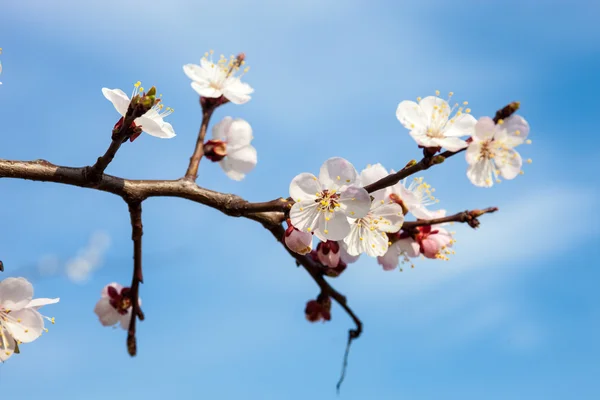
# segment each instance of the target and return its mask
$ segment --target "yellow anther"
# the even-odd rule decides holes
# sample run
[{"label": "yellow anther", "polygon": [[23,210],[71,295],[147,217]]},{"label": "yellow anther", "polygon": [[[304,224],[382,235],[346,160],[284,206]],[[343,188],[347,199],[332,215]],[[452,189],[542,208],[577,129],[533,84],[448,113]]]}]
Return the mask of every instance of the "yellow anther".
[{"label": "yellow anther", "polygon": [[527,163],[530,164],[532,163],[532,159],[527,159]]},{"label": "yellow anther", "polygon": [[328,234],[329,232],[326,228],[324,231],[325,234]]},{"label": "yellow anther", "polygon": [[532,142],[529,138],[528,141],[527,139],[525,143],[528,144],[532,144]]},{"label": "yellow anther", "polygon": [[465,109],[466,114],[467,113],[470,113],[472,111],[470,110],[472,109],[469,108]]},{"label": "yellow anther", "polygon": [[440,92],[441,91],[437,90],[435,92],[436,96],[439,96]]}]

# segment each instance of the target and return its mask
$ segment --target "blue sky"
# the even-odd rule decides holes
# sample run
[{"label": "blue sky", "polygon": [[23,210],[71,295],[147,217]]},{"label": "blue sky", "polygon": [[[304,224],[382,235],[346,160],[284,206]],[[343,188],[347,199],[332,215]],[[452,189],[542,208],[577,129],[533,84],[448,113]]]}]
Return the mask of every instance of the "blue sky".
[{"label": "blue sky", "polygon": [[[465,178],[465,160],[461,156],[423,174],[449,211],[498,205],[500,213],[484,217],[479,231],[457,225],[456,256],[449,262],[418,261],[415,270],[386,272],[365,257],[334,282],[366,325],[364,335],[353,347],[348,374],[340,399],[599,399],[600,274],[594,262],[598,239],[598,168],[594,151],[600,143],[597,127],[600,55],[599,5],[583,1],[440,2],[344,1],[172,1],[168,4],[110,0],[98,2],[24,0],[4,4],[0,14],[1,80],[0,157],[7,159],[45,159],[61,165],[82,166],[92,163],[107,147],[117,115],[101,93],[101,87],[131,89],[134,82],[157,86],[166,104],[177,110],[169,118],[178,136],[168,141],[145,136],[123,147],[107,173],[133,178],[177,178],[184,174],[201,118],[196,95],[182,71],[182,64],[196,63],[208,48],[227,55],[244,51],[251,69],[246,79],[256,89],[252,101],[242,106],[226,105],[214,117],[244,117],[253,127],[259,158],[257,168],[242,182],[229,181],[217,165],[202,162],[198,182],[206,187],[260,201],[287,194],[290,178],[301,172],[316,172],[324,160],[335,155],[350,159],[358,169],[376,161],[396,170],[420,153],[394,114],[401,100],[454,90],[456,100],[468,100],[475,116],[491,115],[508,101],[521,100],[523,116],[530,122],[533,145],[522,148],[523,156],[534,160],[516,180],[478,190]],[[331,323],[312,325],[304,321],[303,306],[317,294],[317,287],[260,226],[179,199],[152,199],[144,203],[145,282],[141,293],[147,318],[139,327],[139,355],[131,360],[125,350],[125,332],[101,327],[92,311],[103,285],[112,281],[129,282],[131,274],[130,228],[125,203],[109,194],[47,183],[1,180],[0,249],[7,276],[25,272],[50,253],[66,261],[86,246],[93,232],[104,231],[112,238],[104,263],[85,284],[76,284],[63,277],[36,279],[36,296],[62,298],[60,303],[44,310],[58,320],[49,333],[0,366],[0,387],[5,398],[100,399],[112,394],[129,398],[334,399],[350,319],[336,306]]]}]

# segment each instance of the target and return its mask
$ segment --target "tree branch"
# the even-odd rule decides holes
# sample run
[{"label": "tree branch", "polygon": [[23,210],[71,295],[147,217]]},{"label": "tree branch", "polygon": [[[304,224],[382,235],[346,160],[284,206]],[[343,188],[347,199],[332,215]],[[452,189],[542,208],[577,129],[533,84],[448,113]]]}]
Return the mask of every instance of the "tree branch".
[{"label": "tree branch", "polygon": [[132,239],[134,246],[134,261],[133,276],[130,291],[130,295],[132,310],[130,322],[128,330],[127,345],[128,351],[131,356],[135,356],[137,352],[136,335],[136,321],[138,317],[140,321],[144,319],[144,315],[141,310],[138,299],[139,297],[139,284],[143,283],[142,260],[142,237],[143,233],[142,216],[142,208],[140,202],[128,203],[132,230]]},{"label": "tree branch", "polygon": [[478,217],[484,214],[498,212],[498,207],[491,207],[480,210],[465,211],[441,218],[427,220],[407,221],[403,224],[402,229],[407,231],[422,226],[434,225],[451,222],[468,223],[472,227],[476,229],[479,225]]},{"label": "tree branch", "polygon": [[214,107],[208,107],[203,109],[203,113],[201,125],[198,135],[194,153],[193,154],[190,159],[190,163],[186,172],[185,177],[188,180],[193,181],[197,180],[199,164],[204,153],[204,141],[208,126],[212,115],[214,111]]}]

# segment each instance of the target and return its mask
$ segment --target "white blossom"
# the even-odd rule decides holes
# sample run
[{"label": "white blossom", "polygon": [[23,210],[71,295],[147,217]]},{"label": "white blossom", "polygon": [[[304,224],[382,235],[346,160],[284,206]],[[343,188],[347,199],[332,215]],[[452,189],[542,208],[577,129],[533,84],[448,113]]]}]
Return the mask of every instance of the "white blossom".
[{"label": "white blossom", "polygon": [[250,144],[253,138],[252,128],[248,122],[242,119],[233,119],[230,117],[226,117],[213,127],[212,134],[213,140],[208,142],[204,149],[213,149],[204,154],[213,161],[218,161],[221,167],[230,178],[237,181],[242,180],[246,174],[253,170],[257,163],[257,153],[255,148]]},{"label": "white blossom", "polygon": [[[100,299],[95,306],[94,311],[98,317],[100,322],[104,326],[112,326],[120,323],[121,328],[127,330],[132,316],[132,305],[131,292],[130,288],[121,285],[113,282],[103,288]],[[138,298],[138,304],[141,305],[141,299]]]}]

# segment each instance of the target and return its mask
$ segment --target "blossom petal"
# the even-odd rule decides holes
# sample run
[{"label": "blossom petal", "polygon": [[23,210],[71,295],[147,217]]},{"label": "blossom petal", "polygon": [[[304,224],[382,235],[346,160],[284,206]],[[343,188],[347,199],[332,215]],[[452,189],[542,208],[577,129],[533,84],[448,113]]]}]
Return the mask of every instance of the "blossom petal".
[{"label": "blossom petal", "polygon": [[10,316],[11,317],[8,321],[4,321],[4,324],[12,336],[17,340],[24,343],[28,343],[37,339],[42,333],[44,326],[43,319],[39,312],[31,308],[25,308],[20,310],[11,311]]},{"label": "blossom petal", "polygon": [[223,95],[222,91],[213,87],[207,82],[197,82],[195,81],[191,83],[192,87],[200,96],[208,98],[217,98]]},{"label": "blossom petal", "polygon": [[444,137],[446,138],[437,139],[439,146],[443,147],[450,151],[454,152],[458,151],[467,147],[468,145],[465,141],[457,137]]},{"label": "blossom petal", "polygon": [[446,125],[444,129],[443,134],[447,137],[451,137],[472,136],[475,132],[475,128],[477,121],[473,116],[469,114],[463,113],[463,114],[456,116],[449,121]]},{"label": "blossom petal", "polygon": [[116,324],[120,319],[120,315],[114,307],[110,303],[109,299],[103,296],[97,303],[94,309],[94,313],[98,316],[100,323],[104,326],[112,326]]},{"label": "blossom petal", "polygon": [[242,119],[235,119],[231,123],[227,132],[227,147],[228,155],[232,150],[246,146],[250,144],[253,138],[251,125],[246,121]]},{"label": "blossom petal", "polygon": [[420,247],[418,243],[414,239],[410,238],[404,238],[406,239],[401,239],[394,243],[396,244],[401,253],[402,253],[408,257],[414,258],[419,256],[420,252]]},{"label": "blossom petal", "polygon": [[505,179],[509,180],[513,179],[520,173],[522,166],[522,159],[519,153],[513,149],[508,149],[497,155],[494,160],[495,160],[496,165],[500,172],[500,175]]},{"label": "blossom petal", "polygon": [[222,160],[219,163],[224,171],[231,179],[239,181],[243,179],[247,173],[254,169],[257,163],[257,156],[256,149],[250,145],[236,149],[230,153]]},{"label": "blossom petal", "polygon": [[340,259],[346,264],[350,264],[355,262],[359,259],[360,255],[353,256],[348,253],[346,245],[343,241],[339,242],[340,244]]},{"label": "blossom petal", "polygon": [[367,215],[370,210],[371,204],[371,199],[369,193],[363,188],[354,186],[350,186],[340,193],[340,196],[338,201],[340,205],[340,211],[350,218],[361,218]]},{"label": "blossom petal", "polygon": [[290,234],[286,234],[284,240],[287,247],[291,250],[299,254],[304,255],[308,253],[312,250],[313,246],[313,235],[310,233],[300,231],[296,229],[293,229]]},{"label": "blossom petal", "polygon": [[228,133],[233,122],[233,118],[228,116],[223,118],[223,119],[213,126],[212,131],[212,139],[227,142],[228,138]]},{"label": "blossom petal", "polygon": [[0,327],[1,331],[0,332],[0,361],[3,362],[5,361],[13,355],[16,347],[16,343],[14,339],[7,330]]},{"label": "blossom petal", "polygon": [[[435,112],[436,114],[436,118],[440,118],[447,114],[450,110],[449,104],[444,100],[438,97],[434,96],[427,96],[420,101],[419,105],[422,111],[426,117],[426,120],[429,121]],[[436,111],[440,109],[448,111],[441,114]]]},{"label": "blossom petal", "polygon": [[481,117],[477,122],[475,126],[475,133],[473,136],[473,141],[484,141],[491,140],[494,136],[497,127],[492,118],[488,117]]},{"label": "blossom petal", "polygon": [[305,232],[315,232],[319,219],[319,214],[318,205],[312,200],[302,200],[304,201],[297,202],[293,205],[290,211],[290,218],[293,226],[299,230]]},{"label": "blossom petal", "polygon": [[141,126],[142,130],[152,136],[160,138],[171,138],[175,136],[175,134],[171,125],[165,126],[166,124],[155,109],[151,109],[140,117],[135,120],[136,125]]},{"label": "blossom petal", "polygon": [[43,306],[57,303],[61,300],[58,298],[51,299],[47,298],[37,298],[39,299],[34,299],[29,302],[25,308],[33,308],[38,309]]},{"label": "blossom petal", "polygon": [[109,287],[111,287],[115,289],[117,293],[120,293],[124,287],[120,284],[115,282],[112,282],[104,287],[101,292],[101,296],[104,297],[109,297],[108,291]]},{"label": "blossom petal", "polygon": [[[404,216],[402,208],[399,204],[387,202],[381,200],[382,204],[381,203],[372,208],[371,211],[373,221],[373,225],[378,230],[383,232],[394,233],[400,230],[404,221]],[[375,200],[372,204],[376,204]]]},{"label": "blossom petal", "polygon": [[199,65],[193,64],[187,64],[183,66],[184,73],[188,76],[187,77],[193,81],[208,81],[208,76],[207,72],[204,68]]},{"label": "blossom petal", "polygon": [[[389,175],[386,169],[379,163],[371,165],[364,169],[357,180],[356,185],[364,187],[376,182],[385,177]],[[385,199],[390,191],[387,187],[376,191],[371,194],[375,199],[380,200]]]},{"label": "blossom petal", "polygon": [[469,165],[472,165],[478,162],[481,158],[482,142],[480,141],[473,141],[468,145],[465,156],[466,160]]},{"label": "blossom petal", "polygon": [[314,200],[317,198],[317,194],[322,192],[322,188],[321,184],[317,178],[313,174],[307,173],[301,173],[292,179],[290,184],[289,191],[290,196],[294,201],[298,202],[306,200]]},{"label": "blossom petal", "polygon": [[428,238],[435,241],[439,246],[442,250],[445,247],[451,247],[453,243],[453,238],[451,234],[445,229],[439,227],[439,225],[433,225],[431,228],[438,231],[438,233],[429,236]]},{"label": "blossom petal", "polygon": [[515,147],[523,143],[527,137],[529,133],[530,129],[529,125],[526,120],[522,117],[518,115],[513,115],[508,118],[504,120],[503,124],[498,126],[503,129],[502,130],[505,136],[504,140],[507,145],[511,147]]},{"label": "blossom petal", "polygon": [[429,120],[429,115],[424,113],[422,108],[416,103],[412,101],[402,101],[398,106],[396,112],[396,117],[404,127],[411,130],[416,129],[426,130]]},{"label": "blossom petal", "polygon": [[132,310],[133,309],[129,308],[126,313],[127,314],[121,315],[119,313],[119,320],[121,328],[125,330],[128,330],[129,326],[131,320]]},{"label": "blossom petal", "polygon": [[492,174],[493,172],[493,165],[491,161],[487,159],[482,159],[477,162],[469,166],[467,170],[467,176],[472,183],[476,186],[481,187],[491,187],[493,184]]},{"label": "blossom petal", "polygon": [[355,183],[358,177],[357,172],[352,164],[344,158],[338,157],[334,157],[329,159],[320,167],[319,180],[324,189],[337,189],[342,186],[347,185],[351,185]]},{"label": "blossom petal", "polygon": [[28,303],[32,300],[33,294],[33,287],[30,282],[23,278],[5,278],[0,284],[0,309],[9,310],[19,310],[27,306]]},{"label": "blossom petal", "polygon": [[344,239],[350,231],[350,225],[345,215],[340,212],[334,212],[330,213],[326,212],[321,212],[319,216],[317,232],[314,233],[320,238],[322,237],[327,240],[336,241]]},{"label": "blossom petal", "polygon": [[382,256],[377,257],[378,264],[382,266],[385,271],[390,271],[395,269],[399,264],[400,250],[396,242],[393,245],[389,247],[386,253]]},{"label": "blossom petal", "polygon": [[235,104],[239,105],[248,102],[251,98],[250,94],[254,92],[254,89],[248,84],[240,81],[240,79],[236,77],[229,77],[225,82],[223,86],[223,95],[230,101]]},{"label": "blossom petal", "polygon": [[125,116],[130,103],[129,97],[120,89],[114,89],[102,88],[102,92],[105,97],[112,103],[116,110],[121,116]]}]

